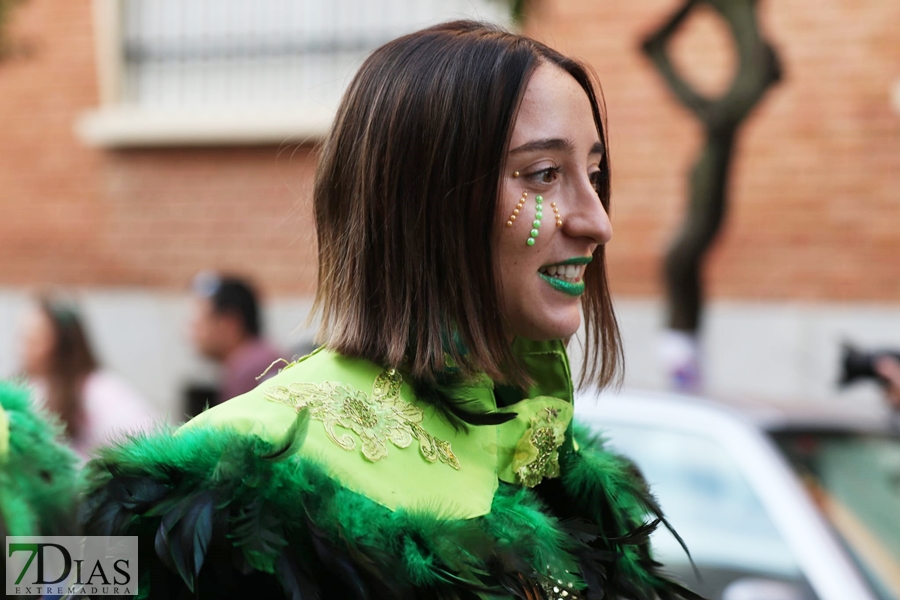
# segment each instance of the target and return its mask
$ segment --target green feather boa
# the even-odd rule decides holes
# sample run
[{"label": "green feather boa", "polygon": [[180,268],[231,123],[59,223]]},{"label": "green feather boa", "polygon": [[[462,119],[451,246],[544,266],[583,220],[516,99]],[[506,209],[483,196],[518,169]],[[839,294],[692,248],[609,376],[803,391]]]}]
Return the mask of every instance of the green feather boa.
[{"label": "green feather boa", "polygon": [[0,382],[0,404],[8,419],[8,438],[4,453],[0,458],[0,528],[4,535],[70,535],[76,532],[75,506],[76,494],[75,466],[77,462],[76,456],[59,442],[61,428],[52,418],[37,411],[32,405],[27,391],[10,383]]},{"label": "green feather boa", "polygon": [[655,524],[645,525],[646,516],[659,512],[629,463],[604,451],[598,441],[583,437],[580,450],[562,455],[563,477],[531,490],[501,483],[489,515],[469,520],[447,519],[428,511],[392,511],[338,484],[315,462],[294,454],[305,434],[306,414],[302,413],[281,445],[225,429],[199,428],[136,435],[123,444],[105,449],[87,468],[88,486],[83,516],[88,534],[140,536],[143,597],[169,597],[414,598],[545,598],[549,577],[564,578],[572,591],[588,598],[697,598],[660,574],[648,551],[647,536]]}]

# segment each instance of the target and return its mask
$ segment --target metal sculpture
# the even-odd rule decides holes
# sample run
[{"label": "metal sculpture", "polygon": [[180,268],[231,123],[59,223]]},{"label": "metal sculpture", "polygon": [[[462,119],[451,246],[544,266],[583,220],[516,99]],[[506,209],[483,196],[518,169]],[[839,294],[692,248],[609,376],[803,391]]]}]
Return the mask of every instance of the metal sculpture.
[{"label": "metal sculpture", "polygon": [[[695,340],[700,326],[704,298],[701,271],[704,257],[719,231],[727,209],[729,168],[734,154],[734,145],[739,128],[770,87],[781,79],[781,69],[774,48],[762,37],[756,14],[757,0],[687,0],[666,22],[643,42],[642,47],[679,102],[697,118],[703,128],[705,143],[693,166],[690,177],[690,196],[685,220],[667,251],[664,264],[664,276],[667,295],[667,325],[670,330]],[[674,67],[667,52],[667,43],[685,22],[692,11],[703,4],[716,11],[726,22],[734,39],[738,57],[738,67],[730,88],[718,98],[705,97],[681,77]],[[676,380],[676,387],[696,388],[697,382]]]}]

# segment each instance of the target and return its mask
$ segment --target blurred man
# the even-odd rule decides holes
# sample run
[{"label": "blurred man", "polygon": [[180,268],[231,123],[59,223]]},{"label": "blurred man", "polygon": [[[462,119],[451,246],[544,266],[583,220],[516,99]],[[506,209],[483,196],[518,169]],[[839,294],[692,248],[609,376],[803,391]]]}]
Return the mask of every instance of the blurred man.
[{"label": "blurred man", "polygon": [[875,370],[887,383],[886,393],[887,398],[894,410],[900,411],[900,361],[890,356],[885,356],[878,359],[875,365]]},{"label": "blurred man", "polygon": [[191,327],[192,342],[199,353],[221,365],[223,369],[217,404],[247,392],[256,387],[263,380],[277,373],[277,368],[270,369],[264,377],[260,377],[282,354],[260,337],[261,323],[259,307],[255,292],[248,283],[238,278],[203,271],[193,279],[192,287],[195,297]]}]

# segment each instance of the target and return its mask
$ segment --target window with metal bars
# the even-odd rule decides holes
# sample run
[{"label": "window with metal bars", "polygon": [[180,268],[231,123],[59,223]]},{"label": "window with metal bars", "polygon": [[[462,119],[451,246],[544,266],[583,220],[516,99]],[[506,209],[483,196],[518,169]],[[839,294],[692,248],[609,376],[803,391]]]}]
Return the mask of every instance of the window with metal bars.
[{"label": "window with metal bars", "polygon": [[121,18],[122,69],[121,102],[148,108],[288,108],[310,103],[335,106],[347,82],[367,54],[374,48],[398,36],[444,20],[456,18],[474,18],[508,25],[510,6],[506,0],[152,0],[123,0]]}]

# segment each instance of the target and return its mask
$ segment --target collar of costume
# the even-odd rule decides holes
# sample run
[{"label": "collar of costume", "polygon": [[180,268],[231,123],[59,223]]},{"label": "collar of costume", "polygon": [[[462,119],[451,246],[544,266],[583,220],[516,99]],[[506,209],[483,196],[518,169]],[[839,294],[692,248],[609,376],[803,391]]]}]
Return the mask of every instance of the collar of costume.
[{"label": "collar of costume", "polygon": [[532,488],[546,478],[559,477],[559,450],[566,442],[573,414],[573,393],[569,363],[562,341],[535,342],[517,339],[513,346],[534,382],[521,401],[498,409],[492,381],[484,375],[451,390],[453,397],[466,401],[467,408],[487,412],[514,413],[515,417],[499,425],[467,426],[464,431],[444,419],[435,407],[419,400],[400,371],[384,369],[366,360],[349,358],[323,348],[297,361],[254,390],[204,412],[182,428],[226,427],[271,441],[283,439],[300,414],[308,414],[304,441],[295,452],[316,462],[340,484],[392,510],[422,510],[447,518],[475,518],[489,513],[500,481]]}]

